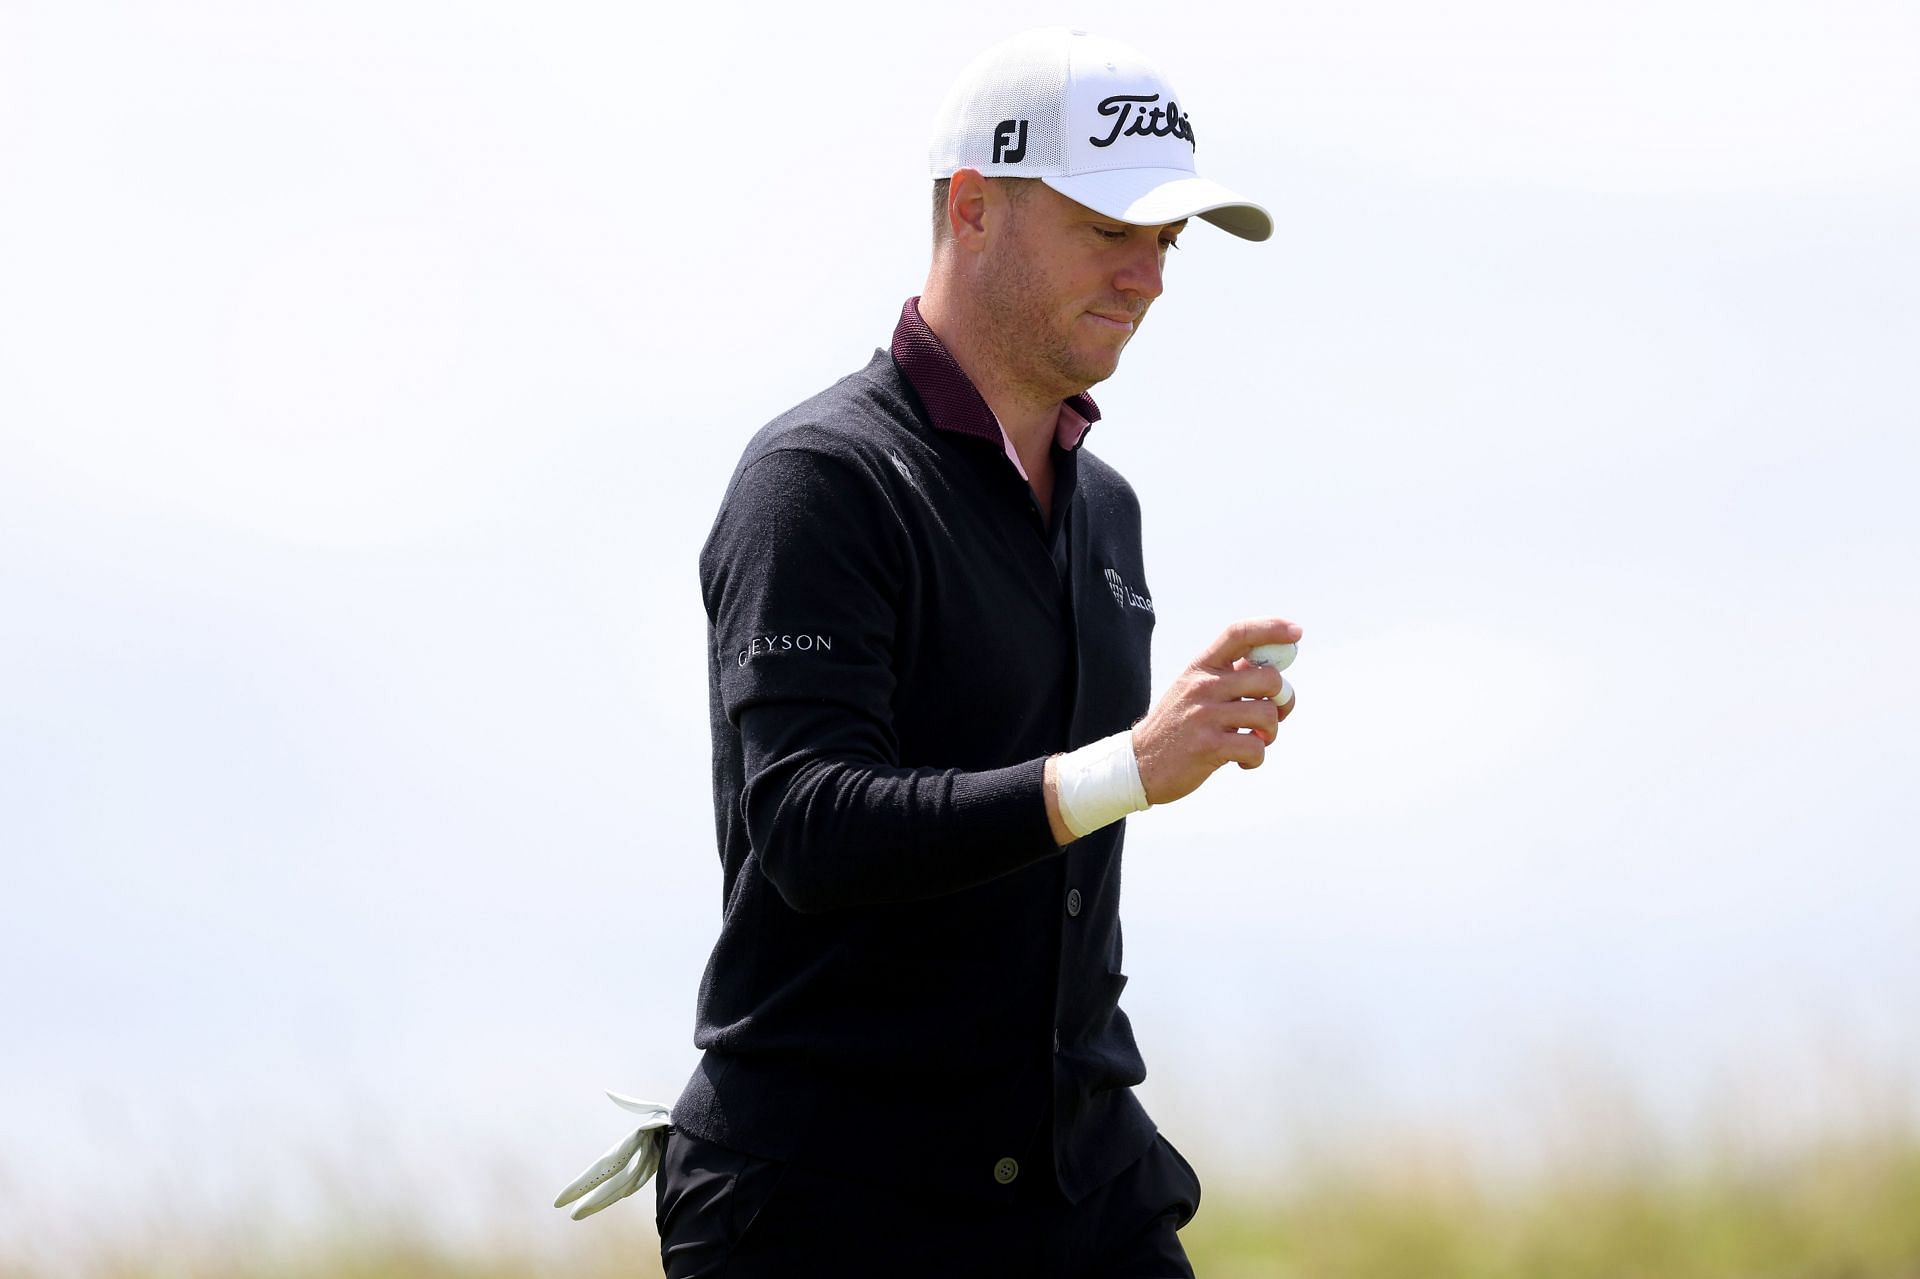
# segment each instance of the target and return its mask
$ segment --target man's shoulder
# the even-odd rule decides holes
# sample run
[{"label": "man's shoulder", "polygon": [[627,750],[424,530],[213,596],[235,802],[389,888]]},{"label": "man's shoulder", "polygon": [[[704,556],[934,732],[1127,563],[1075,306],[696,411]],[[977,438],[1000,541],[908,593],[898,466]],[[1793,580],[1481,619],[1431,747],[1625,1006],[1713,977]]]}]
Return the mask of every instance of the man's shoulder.
[{"label": "man's shoulder", "polygon": [[1120,471],[1086,448],[1081,448],[1077,462],[1079,490],[1094,510],[1129,514],[1136,522],[1139,515],[1139,501],[1135,490]]},{"label": "man's shoulder", "polygon": [[760,556],[775,530],[786,536],[804,527],[813,538],[872,538],[878,529],[897,521],[903,477],[898,474],[901,433],[923,431],[911,393],[888,352],[878,350],[868,364],[784,412],[758,430],[746,444],[725,491],[701,557],[703,574],[714,572],[722,558]]},{"label": "man's shoulder", "polygon": [[1079,452],[1078,469],[1082,483],[1090,483],[1132,493],[1132,487],[1119,470],[1089,449],[1083,447]]},{"label": "man's shoulder", "polygon": [[917,429],[917,414],[906,383],[886,351],[876,350],[869,363],[775,417],[755,433],[743,450],[736,474],[742,473],[769,454],[795,451],[827,457],[856,466],[877,456],[883,456],[902,429]]}]

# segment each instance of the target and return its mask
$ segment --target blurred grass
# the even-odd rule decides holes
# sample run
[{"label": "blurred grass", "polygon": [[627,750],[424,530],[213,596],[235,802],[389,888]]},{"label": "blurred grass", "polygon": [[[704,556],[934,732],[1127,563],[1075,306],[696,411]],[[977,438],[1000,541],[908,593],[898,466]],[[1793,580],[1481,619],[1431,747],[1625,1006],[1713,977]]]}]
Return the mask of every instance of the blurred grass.
[{"label": "blurred grass", "polygon": [[1543,1182],[1496,1191],[1455,1164],[1417,1160],[1405,1168],[1322,1173],[1257,1209],[1241,1203],[1196,1220],[1184,1235],[1198,1272],[1212,1279],[1470,1279],[1920,1279],[1920,1144],[1903,1137],[1868,1137],[1833,1142],[1762,1162],[1713,1158],[1690,1168],[1635,1168],[1588,1172],[1565,1167]]},{"label": "blurred grass", "polygon": [[[1209,1191],[1199,1217],[1182,1233],[1199,1273],[1207,1279],[1904,1279],[1920,1279],[1920,1143],[1905,1129],[1833,1138],[1764,1156],[1731,1150],[1686,1161],[1618,1157],[1617,1152],[1559,1159],[1554,1167],[1526,1178],[1490,1179],[1455,1151],[1409,1144],[1366,1161],[1322,1162],[1269,1193],[1235,1195],[1223,1185]],[[516,1212],[537,1237],[483,1245],[439,1243],[405,1225],[403,1211],[340,1218],[293,1234],[255,1224],[189,1232],[156,1220],[140,1239],[77,1244],[54,1261],[0,1255],[0,1279],[204,1277],[208,1279],[519,1279],[548,1275],[634,1279],[659,1274],[647,1194],[583,1223]]]}]

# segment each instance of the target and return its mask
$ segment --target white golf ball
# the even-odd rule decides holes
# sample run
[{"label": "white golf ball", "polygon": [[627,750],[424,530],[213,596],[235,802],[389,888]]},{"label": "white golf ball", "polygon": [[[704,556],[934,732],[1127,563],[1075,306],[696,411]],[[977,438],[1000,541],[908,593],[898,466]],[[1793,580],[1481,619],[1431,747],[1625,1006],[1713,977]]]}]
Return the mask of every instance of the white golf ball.
[{"label": "white golf ball", "polygon": [[1248,656],[1251,662],[1283,671],[1291,665],[1297,655],[1297,645],[1292,643],[1259,645],[1252,648]]}]

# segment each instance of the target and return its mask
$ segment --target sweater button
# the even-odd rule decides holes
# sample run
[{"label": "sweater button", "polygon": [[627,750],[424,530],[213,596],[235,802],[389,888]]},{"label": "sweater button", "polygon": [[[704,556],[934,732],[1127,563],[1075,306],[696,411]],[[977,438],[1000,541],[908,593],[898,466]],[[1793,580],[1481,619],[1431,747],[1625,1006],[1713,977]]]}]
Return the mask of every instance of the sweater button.
[{"label": "sweater button", "polygon": [[1067,914],[1071,917],[1078,917],[1081,912],[1083,899],[1078,889],[1069,889],[1066,898],[1066,906]]},{"label": "sweater button", "polygon": [[1019,1174],[1019,1165],[1015,1159],[1008,1157],[998,1161],[994,1167],[994,1177],[997,1183],[1004,1186],[1013,1182]]}]

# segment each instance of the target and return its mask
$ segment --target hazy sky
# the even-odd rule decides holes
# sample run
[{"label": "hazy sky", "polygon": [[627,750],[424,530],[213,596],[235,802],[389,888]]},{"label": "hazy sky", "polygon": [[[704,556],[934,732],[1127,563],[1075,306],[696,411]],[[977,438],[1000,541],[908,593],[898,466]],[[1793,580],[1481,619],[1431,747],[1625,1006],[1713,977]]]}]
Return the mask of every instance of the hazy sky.
[{"label": "hazy sky", "polygon": [[671,1099],[690,1068],[694,989],[718,923],[696,555],[741,444],[766,418],[865,361],[925,275],[926,130],[946,82],[979,47],[1027,25],[1082,20],[1153,55],[1195,118],[1201,169],[1269,205],[1277,235],[1257,246],[1197,224],[1170,266],[1167,292],[1110,384],[1090,447],[1129,476],[1144,501],[1157,687],[1234,616],[1278,611],[1304,624],[1297,710],[1266,766],[1131,821],[1124,920],[1149,1107],[1216,1174],[1404,1124],[1452,1125],[1520,1139],[1562,1075],[1620,1082],[1681,1121],[1767,1088],[1775,1116],[1847,1102],[1808,1090],[1828,1052],[1908,1086],[1920,1079],[1915,628],[1920,625],[1920,11],[1907,3],[1414,3],[987,5],[965,16],[896,5],[746,6],[101,3],[0,0],[0,1186],[0,1235],[265,1183],[339,1149],[370,1186],[459,1160],[551,1194],[622,1128],[600,1087]]}]

